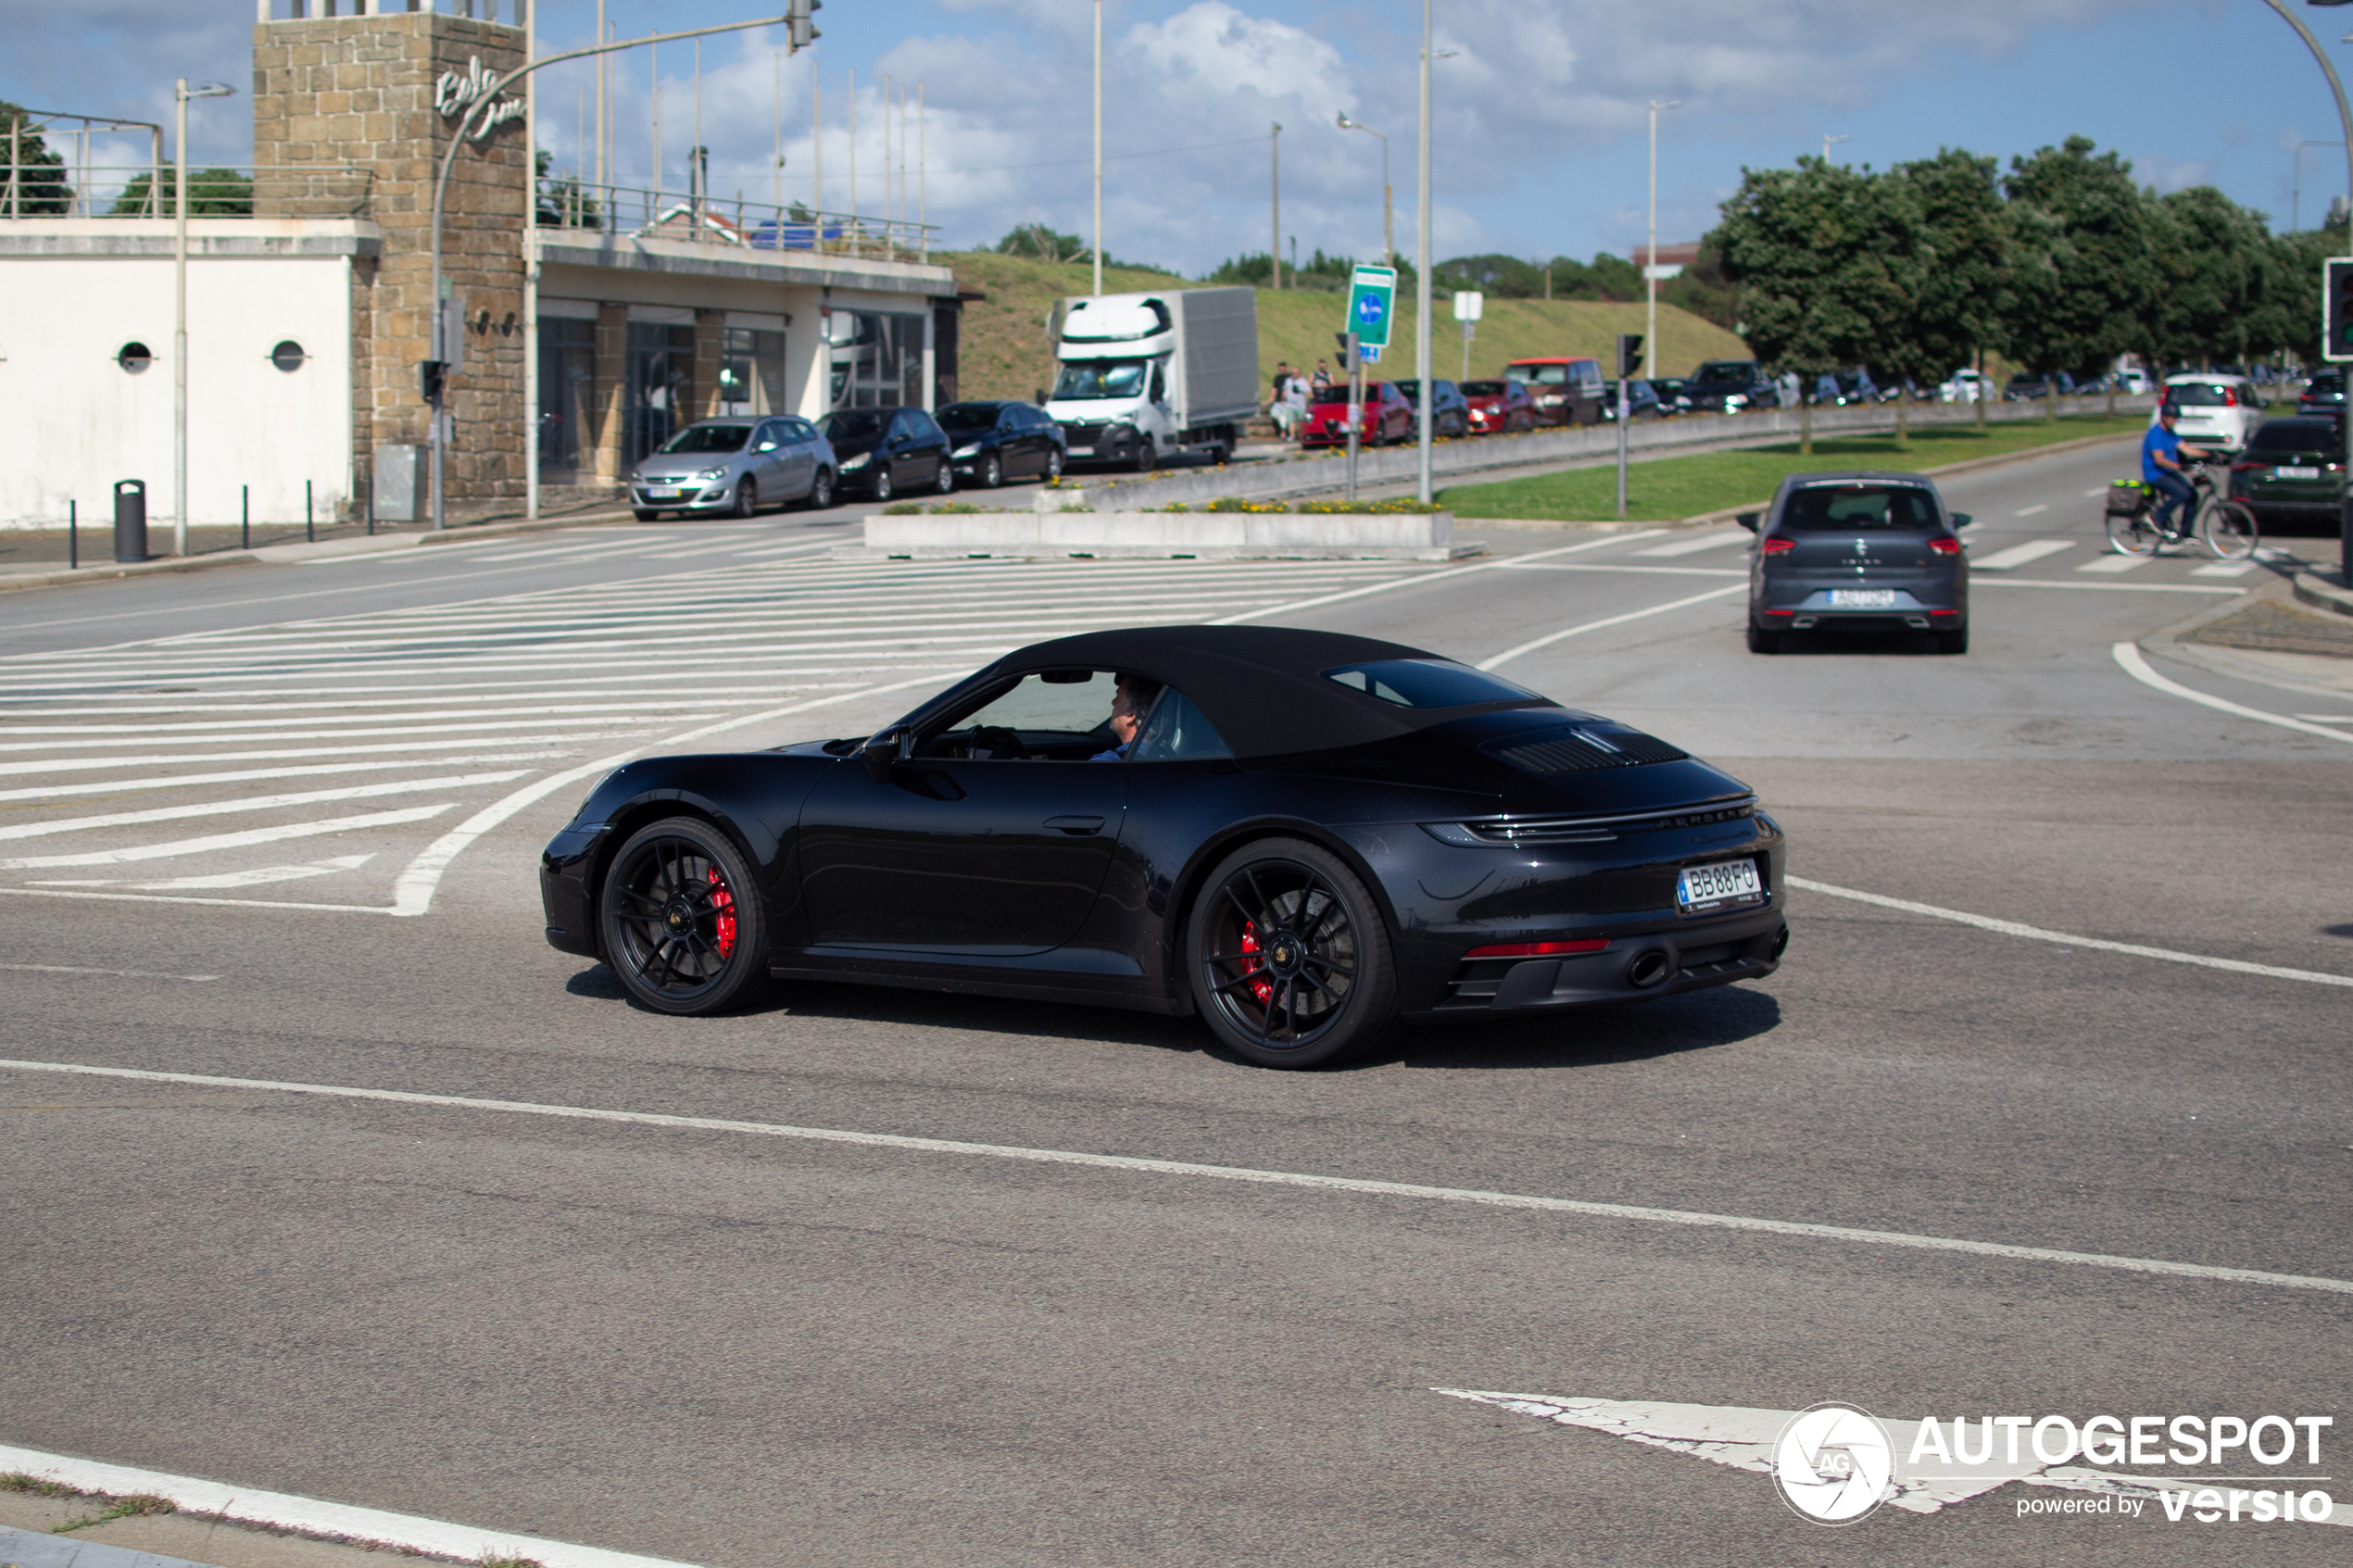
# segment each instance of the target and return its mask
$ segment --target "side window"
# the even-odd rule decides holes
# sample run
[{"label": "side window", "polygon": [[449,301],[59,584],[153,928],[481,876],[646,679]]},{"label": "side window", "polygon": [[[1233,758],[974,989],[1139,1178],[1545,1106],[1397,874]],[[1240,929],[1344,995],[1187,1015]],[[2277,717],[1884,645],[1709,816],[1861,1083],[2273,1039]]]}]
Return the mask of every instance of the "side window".
[{"label": "side window", "polygon": [[1007,760],[1084,760],[1117,744],[1109,728],[1117,677],[1110,671],[1062,670],[1032,673],[955,719],[920,747],[925,756]]},{"label": "side window", "polygon": [[1151,370],[1150,398],[1154,402],[1164,401],[1166,395],[1165,376],[1164,367],[1156,361]]},{"label": "side window", "polygon": [[1229,757],[1232,753],[1197,707],[1173,687],[1164,689],[1139,733],[1131,759],[1137,761],[1181,760]]},{"label": "side window", "polygon": [[754,449],[761,452],[773,451],[785,443],[786,437],[785,429],[781,422],[773,420],[761,423],[758,428],[753,444]]}]

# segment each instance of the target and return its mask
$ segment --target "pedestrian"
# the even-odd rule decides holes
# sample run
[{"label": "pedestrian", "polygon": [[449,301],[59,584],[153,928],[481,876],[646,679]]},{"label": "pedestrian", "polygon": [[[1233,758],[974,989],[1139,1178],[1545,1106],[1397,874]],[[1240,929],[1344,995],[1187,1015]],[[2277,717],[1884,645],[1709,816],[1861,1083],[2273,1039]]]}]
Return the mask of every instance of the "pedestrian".
[{"label": "pedestrian", "polygon": [[1290,433],[1295,436],[1302,430],[1306,420],[1309,396],[1308,384],[1305,379],[1294,373],[1290,380],[1286,394],[1286,405],[1290,413],[1289,424]]},{"label": "pedestrian", "polygon": [[1291,433],[1290,420],[1290,412],[1288,395],[1294,374],[1287,361],[1278,361],[1275,370],[1267,410],[1268,415],[1281,439],[1289,439]]},{"label": "pedestrian", "polygon": [[1333,384],[1333,379],[1327,361],[1319,359],[1312,380],[1312,391],[1317,394],[1327,392]]}]

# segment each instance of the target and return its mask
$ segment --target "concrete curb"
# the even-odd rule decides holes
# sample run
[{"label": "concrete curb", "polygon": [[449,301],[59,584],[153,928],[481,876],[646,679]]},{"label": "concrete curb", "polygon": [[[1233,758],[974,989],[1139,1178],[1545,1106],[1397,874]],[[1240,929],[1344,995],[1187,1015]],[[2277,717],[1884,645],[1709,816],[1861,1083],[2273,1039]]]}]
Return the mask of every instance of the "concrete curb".
[{"label": "concrete curb", "polygon": [[2297,573],[2291,585],[2295,599],[2312,607],[2353,617],[2353,590],[2329,580],[2314,571]]}]

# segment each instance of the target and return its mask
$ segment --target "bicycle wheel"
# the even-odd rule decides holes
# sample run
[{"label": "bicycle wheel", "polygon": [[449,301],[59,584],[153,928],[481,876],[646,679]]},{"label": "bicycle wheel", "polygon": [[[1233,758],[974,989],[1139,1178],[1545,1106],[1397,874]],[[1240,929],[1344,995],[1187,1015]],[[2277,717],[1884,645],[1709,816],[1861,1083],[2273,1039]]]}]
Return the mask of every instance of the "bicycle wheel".
[{"label": "bicycle wheel", "polygon": [[2259,524],[2249,508],[2235,500],[2223,500],[2210,507],[2200,519],[2200,536],[2207,547],[2218,559],[2233,561],[2250,560],[2259,544]]},{"label": "bicycle wheel", "polygon": [[2107,533],[2110,546],[2120,554],[2147,558],[2155,554],[2162,538],[2161,533],[2145,511],[2136,515],[2109,515],[2107,519]]}]

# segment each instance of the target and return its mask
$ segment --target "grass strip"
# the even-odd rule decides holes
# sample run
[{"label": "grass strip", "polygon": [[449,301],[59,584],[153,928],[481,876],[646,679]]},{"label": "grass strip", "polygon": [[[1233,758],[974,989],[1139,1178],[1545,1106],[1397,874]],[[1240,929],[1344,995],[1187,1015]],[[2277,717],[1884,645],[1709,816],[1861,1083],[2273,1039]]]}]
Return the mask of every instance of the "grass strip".
[{"label": "grass strip", "polygon": [[[1812,457],[1801,456],[1797,441],[1748,450],[1712,452],[1629,463],[1627,517],[1649,520],[1678,520],[1747,503],[1766,504],[1785,476],[1799,472],[1861,469],[1914,471],[1979,458],[1999,456],[2092,436],[2136,434],[2146,427],[2145,415],[2064,417],[2055,421],[1995,425],[1982,432],[1973,426],[1914,428],[1907,443],[1899,445],[1894,433],[1818,437]],[[1617,519],[1615,466],[1609,464],[1489,483],[1448,486],[1438,501],[1460,517],[1500,520],[1610,521]]]}]

